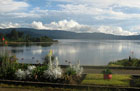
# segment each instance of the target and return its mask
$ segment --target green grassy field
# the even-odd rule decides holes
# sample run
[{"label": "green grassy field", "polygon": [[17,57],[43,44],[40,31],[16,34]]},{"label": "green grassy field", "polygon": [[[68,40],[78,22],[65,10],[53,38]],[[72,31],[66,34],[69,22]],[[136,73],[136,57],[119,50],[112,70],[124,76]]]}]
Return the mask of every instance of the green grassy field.
[{"label": "green grassy field", "polygon": [[83,80],[81,84],[88,85],[104,85],[119,86],[129,86],[129,82],[131,78],[131,76],[129,75],[122,75],[114,74],[112,75],[112,79],[110,80],[104,80],[103,78],[103,74],[87,74],[87,75],[84,80]]}]

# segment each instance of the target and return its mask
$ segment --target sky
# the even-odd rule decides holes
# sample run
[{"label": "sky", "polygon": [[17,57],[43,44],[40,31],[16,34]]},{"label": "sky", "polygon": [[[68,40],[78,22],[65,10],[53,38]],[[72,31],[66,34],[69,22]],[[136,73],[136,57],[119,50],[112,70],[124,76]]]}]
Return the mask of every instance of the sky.
[{"label": "sky", "polygon": [[56,29],[60,30],[69,31],[80,33],[88,33],[99,32],[112,34],[119,35],[135,35],[140,34],[140,0],[0,0],[0,28],[26,28],[45,29],[56,30]]}]

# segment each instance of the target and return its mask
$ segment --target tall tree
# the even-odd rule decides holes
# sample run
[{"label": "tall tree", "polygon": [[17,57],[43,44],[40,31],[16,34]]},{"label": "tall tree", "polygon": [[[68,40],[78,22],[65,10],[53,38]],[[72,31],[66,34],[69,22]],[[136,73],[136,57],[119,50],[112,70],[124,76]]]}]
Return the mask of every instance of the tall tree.
[{"label": "tall tree", "polygon": [[18,40],[18,36],[19,37],[17,30],[16,32],[16,29],[13,29],[11,32],[11,38],[14,40]]}]

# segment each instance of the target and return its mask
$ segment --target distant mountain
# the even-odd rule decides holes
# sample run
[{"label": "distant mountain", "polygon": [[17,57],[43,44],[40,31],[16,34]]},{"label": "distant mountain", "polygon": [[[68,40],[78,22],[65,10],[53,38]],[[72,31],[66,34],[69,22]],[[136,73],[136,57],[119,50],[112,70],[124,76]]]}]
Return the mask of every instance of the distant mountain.
[{"label": "distant mountain", "polygon": [[[16,31],[22,31],[26,34],[30,34],[28,35],[35,37],[45,36],[45,35],[51,38],[56,39],[97,39],[95,40],[100,39],[104,39],[119,40],[140,40],[140,35],[126,36],[116,35],[101,33],[96,33],[98,32],[92,33],[78,33],[66,31],[60,30],[40,30],[29,28],[16,28]],[[0,32],[4,33],[8,33],[13,29],[11,28],[7,29],[0,29]]]}]

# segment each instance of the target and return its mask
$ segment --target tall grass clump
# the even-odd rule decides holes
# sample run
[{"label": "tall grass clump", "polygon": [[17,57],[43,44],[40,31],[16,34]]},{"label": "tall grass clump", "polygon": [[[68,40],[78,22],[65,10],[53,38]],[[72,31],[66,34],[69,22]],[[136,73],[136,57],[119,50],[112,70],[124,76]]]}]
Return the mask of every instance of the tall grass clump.
[{"label": "tall grass clump", "polygon": [[17,60],[16,56],[13,56],[9,55],[6,51],[3,55],[1,52],[0,57],[0,74],[1,72],[0,77],[4,79],[6,78],[7,79],[13,79],[15,76],[16,69],[18,68]]}]

